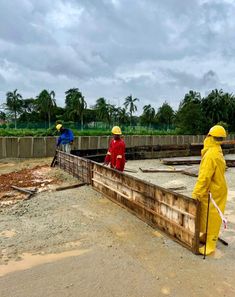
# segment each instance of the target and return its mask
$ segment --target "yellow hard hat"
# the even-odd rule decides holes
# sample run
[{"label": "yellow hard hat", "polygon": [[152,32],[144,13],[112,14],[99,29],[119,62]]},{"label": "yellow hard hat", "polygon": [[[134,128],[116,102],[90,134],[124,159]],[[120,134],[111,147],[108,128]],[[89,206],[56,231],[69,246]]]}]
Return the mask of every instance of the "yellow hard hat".
[{"label": "yellow hard hat", "polygon": [[62,124],[57,124],[56,127],[57,131],[61,131],[60,130],[62,126]]},{"label": "yellow hard hat", "polygon": [[227,135],[226,131],[225,131],[224,127],[223,127],[219,125],[216,125],[212,127],[209,131],[208,135],[210,135],[214,137],[221,137],[225,138]]},{"label": "yellow hard hat", "polygon": [[111,132],[113,133],[111,134],[120,135],[122,134],[122,132],[119,126],[115,126],[113,127]]}]

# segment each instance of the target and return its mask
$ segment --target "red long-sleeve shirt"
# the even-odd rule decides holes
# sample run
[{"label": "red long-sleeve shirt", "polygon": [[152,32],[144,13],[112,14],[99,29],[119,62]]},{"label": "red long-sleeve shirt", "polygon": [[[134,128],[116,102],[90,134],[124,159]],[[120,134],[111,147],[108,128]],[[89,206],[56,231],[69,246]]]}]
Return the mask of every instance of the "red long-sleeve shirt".
[{"label": "red long-sleeve shirt", "polygon": [[110,163],[112,169],[113,168],[114,168],[120,171],[124,171],[125,161],[126,163],[125,156],[125,143],[122,139],[118,139],[116,140],[112,139],[110,143],[109,148],[107,154],[105,158],[105,162]]}]

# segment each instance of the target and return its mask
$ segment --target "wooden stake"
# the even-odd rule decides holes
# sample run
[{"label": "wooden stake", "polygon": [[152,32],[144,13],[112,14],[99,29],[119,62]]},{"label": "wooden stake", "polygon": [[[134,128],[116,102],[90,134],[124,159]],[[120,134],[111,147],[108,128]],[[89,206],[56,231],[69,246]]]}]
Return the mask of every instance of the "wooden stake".
[{"label": "wooden stake", "polygon": [[60,187],[59,187],[54,190],[58,191],[62,191],[64,190],[71,189],[81,187],[87,185],[87,183],[81,183],[77,184],[68,186]]}]

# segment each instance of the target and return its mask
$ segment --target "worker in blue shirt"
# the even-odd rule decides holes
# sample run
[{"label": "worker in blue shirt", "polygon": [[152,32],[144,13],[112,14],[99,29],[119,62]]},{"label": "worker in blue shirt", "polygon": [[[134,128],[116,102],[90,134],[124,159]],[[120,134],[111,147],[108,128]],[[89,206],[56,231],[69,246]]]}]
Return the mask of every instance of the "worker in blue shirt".
[{"label": "worker in blue shirt", "polygon": [[63,127],[62,124],[57,124],[56,127],[57,131],[61,133],[57,141],[57,148],[59,148],[60,147],[62,151],[67,152],[65,153],[70,153],[71,149],[71,145],[73,144],[74,137],[73,132],[69,129]]}]

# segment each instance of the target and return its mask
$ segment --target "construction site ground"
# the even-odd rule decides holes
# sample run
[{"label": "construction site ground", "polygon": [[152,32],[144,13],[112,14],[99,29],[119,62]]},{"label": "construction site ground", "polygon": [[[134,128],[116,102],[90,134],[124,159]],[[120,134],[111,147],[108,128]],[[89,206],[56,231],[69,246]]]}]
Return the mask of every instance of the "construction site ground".
[{"label": "construction site ground", "polygon": [[[2,198],[0,200],[0,297],[7,297],[68,297],[90,297],[94,296],[103,297],[156,297],[161,296],[184,297],[235,296],[235,285],[234,281],[235,269],[234,261],[235,255],[235,212],[234,208],[235,196],[235,168],[228,168],[226,173],[229,189],[229,194],[226,213],[229,222],[228,229],[222,232],[221,237],[230,243],[226,246],[219,242],[215,253],[204,260],[202,256],[195,255],[172,240],[158,230],[155,230],[122,208],[107,199],[88,186],[61,191],[54,191],[59,186],[78,184],[78,180],[70,176],[58,168],[49,168],[51,159],[20,160],[0,160],[0,182]],[[142,160],[140,161],[128,161],[126,165],[128,169],[138,170],[138,173],[128,173],[167,188],[174,187],[185,188],[182,190],[176,191],[190,196],[197,178],[177,173],[143,173],[138,168],[170,168],[161,164],[159,160]],[[38,193],[28,200],[23,200],[28,196],[6,187],[7,184],[40,189]],[[27,169],[20,177],[11,172]]]}]

